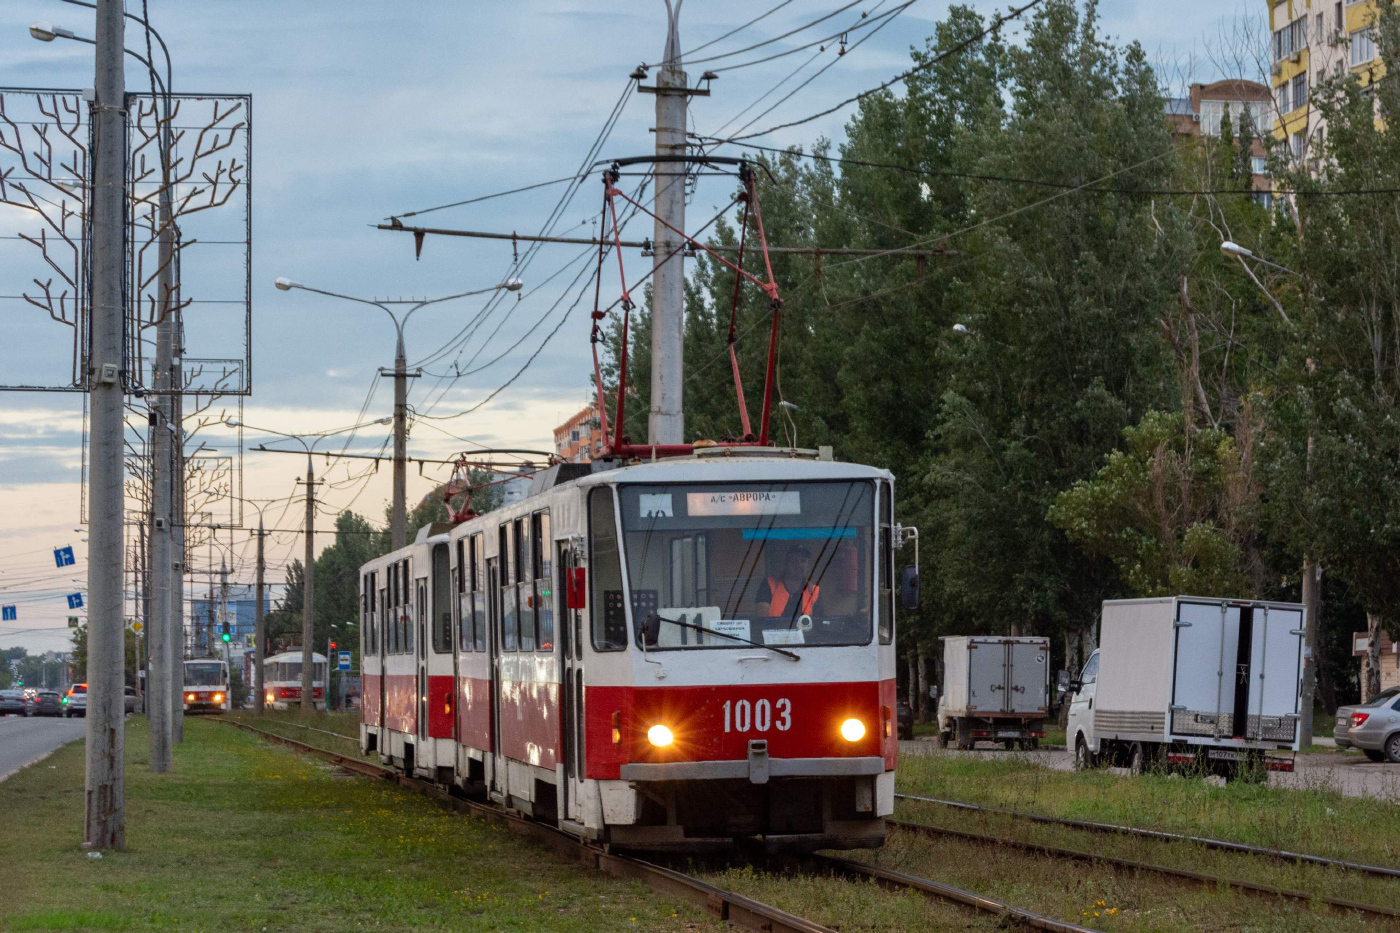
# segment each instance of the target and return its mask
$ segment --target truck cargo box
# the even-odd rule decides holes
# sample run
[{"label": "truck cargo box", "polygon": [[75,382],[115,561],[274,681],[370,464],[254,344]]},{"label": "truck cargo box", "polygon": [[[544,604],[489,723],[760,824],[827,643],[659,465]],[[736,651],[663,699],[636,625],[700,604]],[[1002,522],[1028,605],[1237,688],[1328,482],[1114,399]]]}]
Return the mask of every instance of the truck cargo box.
[{"label": "truck cargo box", "polygon": [[1301,604],[1170,596],[1162,599],[1106,601],[1103,610],[1094,708],[1084,711],[1092,724],[1092,749],[1097,750],[1102,740],[1216,745],[1240,748],[1297,749],[1306,618]]},{"label": "truck cargo box", "polygon": [[944,685],[939,704],[940,718],[985,717],[998,718],[1043,718],[1049,714],[1049,639],[1040,637],[978,636],[951,636],[940,639],[944,645]]}]

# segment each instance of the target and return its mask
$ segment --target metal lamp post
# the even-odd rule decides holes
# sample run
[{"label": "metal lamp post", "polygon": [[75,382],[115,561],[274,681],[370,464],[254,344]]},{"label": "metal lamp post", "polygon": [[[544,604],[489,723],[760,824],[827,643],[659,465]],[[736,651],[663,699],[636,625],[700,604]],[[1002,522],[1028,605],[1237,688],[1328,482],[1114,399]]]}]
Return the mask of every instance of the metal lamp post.
[{"label": "metal lamp post", "polygon": [[[393,501],[391,520],[391,547],[396,550],[406,545],[406,452],[407,368],[403,335],[408,320],[416,311],[426,306],[500,290],[519,291],[523,284],[520,279],[512,278],[495,286],[431,299],[382,301],[345,295],[308,286],[284,277],[278,277],[274,283],[279,290],[286,291],[296,289],[379,308],[388,314],[396,329],[396,351],[394,369],[394,412]],[[396,308],[403,310],[402,317],[395,313]]]}]

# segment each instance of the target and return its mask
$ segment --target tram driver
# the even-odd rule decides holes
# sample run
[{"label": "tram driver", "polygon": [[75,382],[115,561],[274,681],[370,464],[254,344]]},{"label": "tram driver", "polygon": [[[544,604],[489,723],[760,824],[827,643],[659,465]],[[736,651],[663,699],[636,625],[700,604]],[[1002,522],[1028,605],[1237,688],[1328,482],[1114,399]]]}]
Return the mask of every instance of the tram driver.
[{"label": "tram driver", "polygon": [[768,577],[759,592],[758,603],[761,614],[771,620],[781,619],[793,621],[803,616],[812,617],[820,594],[820,586],[810,581],[813,561],[810,550],[803,544],[795,543],[787,550],[781,575]]}]

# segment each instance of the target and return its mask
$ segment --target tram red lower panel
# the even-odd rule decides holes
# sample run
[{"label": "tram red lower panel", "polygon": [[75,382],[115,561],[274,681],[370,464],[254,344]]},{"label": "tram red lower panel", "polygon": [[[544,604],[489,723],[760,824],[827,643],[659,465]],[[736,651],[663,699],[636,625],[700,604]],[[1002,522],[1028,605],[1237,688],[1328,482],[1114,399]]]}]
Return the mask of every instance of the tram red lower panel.
[{"label": "tram red lower panel", "polygon": [[490,681],[486,679],[463,677],[459,679],[457,710],[459,744],[484,751],[494,751],[491,729]]},{"label": "tram red lower panel", "polygon": [[416,712],[416,674],[388,674],[385,678],[385,698],[384,725],[386,729],[412,734],[417,731]]},{"label": "tram red lower panel", "polygon": [[500,730],[501,751],[506,757],[549,769],[555,768],[558,758],[558,744],[560,739],[559,684],[534,681],[503,681],[501,693]]},{"label": "tram red lower panel", "polygon": [[[896,681],[890,680],[865,682],[654,687],[585,687],[586,775],[594,779],[619,779],[621,765],[630,762],[657,762],[741,760],[747,757],[749,740],[766,739],[769,758],[883,757],[887,769],[894,769],[897,749]],[[663,749],[651,746],[646,732],[655,724],[665,725],[675,735],[673,744]],[[851,743],[841,736],[841,723],[855,717],[866,727],[862,738]],[[620,726],[621,742],[611,741],[615,713]]]},{"label": "tram red lower panel", "polygon": [[381,674],[364,674],[362,678],[361,699],[361,722],[367,725],[378,726],[381,711],[380,704]]}]

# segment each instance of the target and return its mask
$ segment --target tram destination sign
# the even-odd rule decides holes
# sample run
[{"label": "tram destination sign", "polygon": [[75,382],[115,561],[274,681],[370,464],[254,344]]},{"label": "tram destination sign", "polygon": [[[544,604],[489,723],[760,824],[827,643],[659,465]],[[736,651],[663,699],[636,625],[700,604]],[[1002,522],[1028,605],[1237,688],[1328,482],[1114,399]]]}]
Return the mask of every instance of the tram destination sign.
[{"label": "tram destination sign", "polygon": [[687,493],[687,509],[690,516],[697,517],[722,516],[801,515],[801,491],[734,490],[728,491],[716,490],[712,491]]}]

